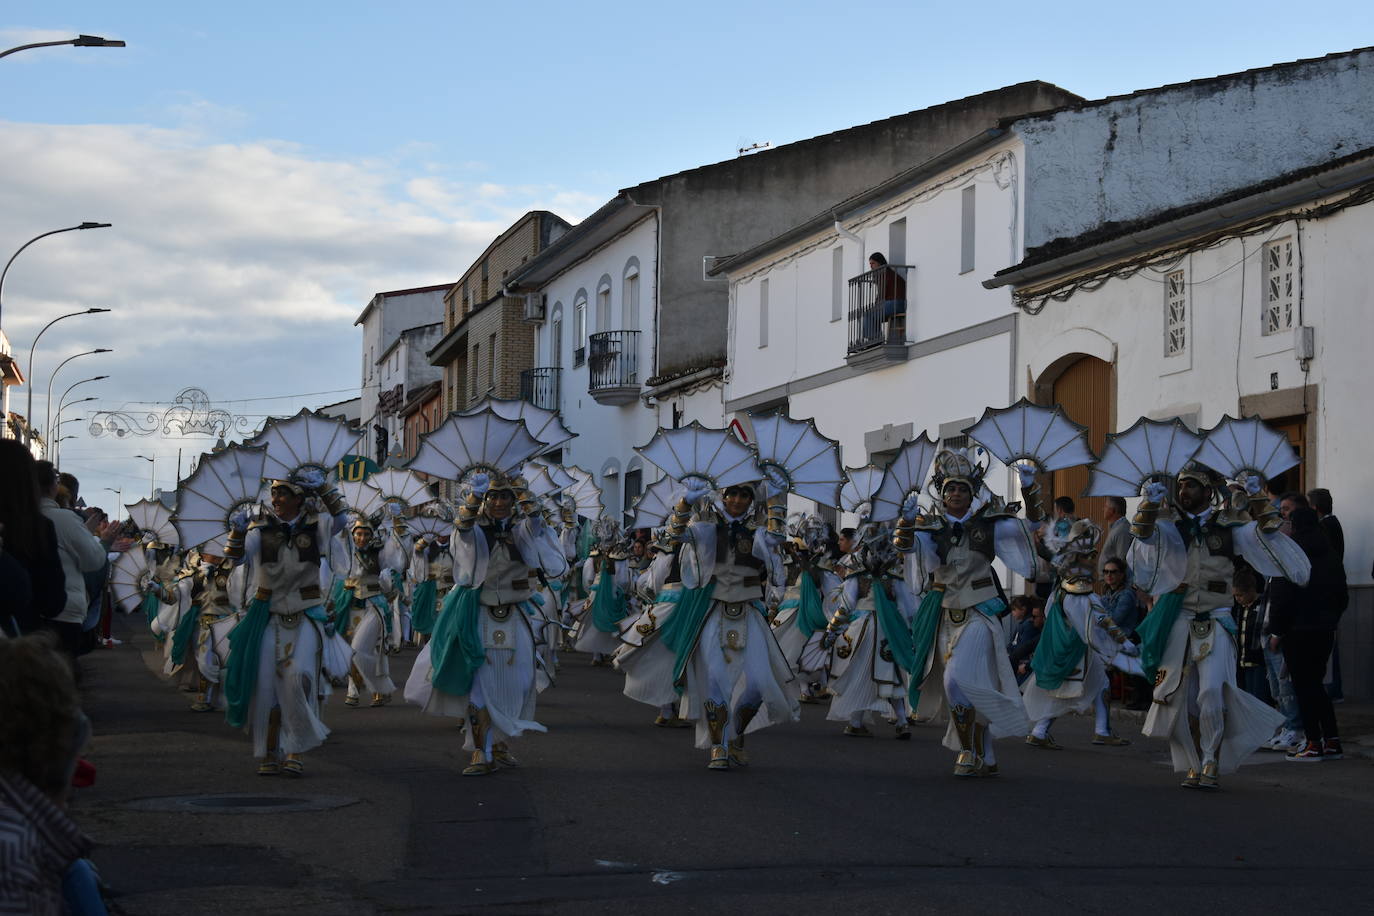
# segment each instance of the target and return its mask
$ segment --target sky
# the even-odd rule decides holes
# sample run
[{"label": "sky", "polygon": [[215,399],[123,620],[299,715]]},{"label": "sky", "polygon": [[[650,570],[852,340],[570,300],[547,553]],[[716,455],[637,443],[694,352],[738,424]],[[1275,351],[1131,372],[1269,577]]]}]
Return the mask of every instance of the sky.
[{"label": "sky", "polygon": [[[63,320],[42,336],[34,360],[34,414],[42,422],[51,373],[65,358],[104,346],[112,353],[78,356],[53,379],[54,399],[82,379],[67,399],[96,398],[63,411],[62,467],[81,478],[83,497],[108,509],[148,494],[151,470],[159,487],[173,488],[179,450],[183,474],[209,438],[92,436],[92,411],[160,414],[191,385],[249,424],[355,396],[360,382],[361,329],[352,324],[375,292],[454,282],[494,237],[530,208],[547,208],[576,223],[625,186],[734,156],[751,143],[783,144],[1035,78],[1092,98],[1374,45],[1374,4],[1332,2],[1318,15],[1296,15],[1292,3],[929,3],[699,2],[691,4],[411,2],[37,3],[21,0],[0,6],[0,48],[91,33],[128,42],[126,49],[43,47],[0,60],[0,259],[40,233],[90,220],[114,226],[44,238],[18,256],[4,282],[1,324],[24,368],[35,333],[56,316],[97,306],[112,312]],[[12,388],[11,410],[24,411],[28,391]]]}]

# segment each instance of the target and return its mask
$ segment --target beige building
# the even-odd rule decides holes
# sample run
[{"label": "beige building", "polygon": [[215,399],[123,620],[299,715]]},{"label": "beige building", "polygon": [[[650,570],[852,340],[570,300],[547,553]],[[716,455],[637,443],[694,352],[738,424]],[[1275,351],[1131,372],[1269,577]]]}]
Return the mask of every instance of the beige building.
[{"label": "beige building", "polygon": [[443,335],[427,353],[430,363],[442,369],[442,412],[460,411],[490,396],[505,398],[536,397],[527,379],[522,390],[522,378],[534,365],[535,330],[526,318],[531,299],[504,295],[505,280],[571,228],[567,222],[549,211],[530,211],[497,237],[444,296]]}]

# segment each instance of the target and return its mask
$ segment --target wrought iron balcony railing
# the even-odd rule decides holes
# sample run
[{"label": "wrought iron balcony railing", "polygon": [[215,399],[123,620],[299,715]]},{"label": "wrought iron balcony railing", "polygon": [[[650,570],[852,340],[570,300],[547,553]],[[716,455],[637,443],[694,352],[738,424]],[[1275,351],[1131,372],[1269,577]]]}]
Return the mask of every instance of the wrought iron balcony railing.
[{"label": "wrought iron balcony railing", "polygon": [[847,355],[852,355],[880,346],[905,346],[907,339],[908,300],[907,289],[907,278],[911,265],[886,265],[862,274],[849,280],[848,338]]},{"label": "wrought iron balcony railing", "polygon": [[631,330],[601,332],[590,335],[588,342],[589,393],[600,403],[615,404],[631,403],[638,395],[640,385],[638,361],[640,332]]},{"label": "wrought iron balcony railing", "polygon": [[555,411],[559,410],[560,379],[561,367],[538,367],[521,371],[521,399],[541,408]]}]

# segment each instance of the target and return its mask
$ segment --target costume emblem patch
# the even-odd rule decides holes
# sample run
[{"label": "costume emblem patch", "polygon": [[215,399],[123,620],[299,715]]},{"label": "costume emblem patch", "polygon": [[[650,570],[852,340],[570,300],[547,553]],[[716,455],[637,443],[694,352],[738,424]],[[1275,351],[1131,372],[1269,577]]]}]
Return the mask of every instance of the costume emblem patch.
[{"label": "costume emblem patch", "polygon": [[305,533],[301,533],[296,536],[295,541],[295,545],[300,549],[305,549],[309,547],[311,543],[311,536]]}]

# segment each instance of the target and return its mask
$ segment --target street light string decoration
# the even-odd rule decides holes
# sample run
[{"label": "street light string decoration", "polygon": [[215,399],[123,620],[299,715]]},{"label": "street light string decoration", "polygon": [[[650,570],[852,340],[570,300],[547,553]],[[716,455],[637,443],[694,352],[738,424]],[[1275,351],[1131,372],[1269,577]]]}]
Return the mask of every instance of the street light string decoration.
[{"label": "street light string decoration", "polygon": [[88,432],[93,438],[112,436],[116,438],[163,436],[222,438],[230,438],[232,434],[252,430],[255,424],[246,416],[233,414],[214,405],[205,391],[195,387],[188,387],[180,392],[173,401],[173,405],[164,411],[133,411],[127,410],[97,411],[92,414]]}]

